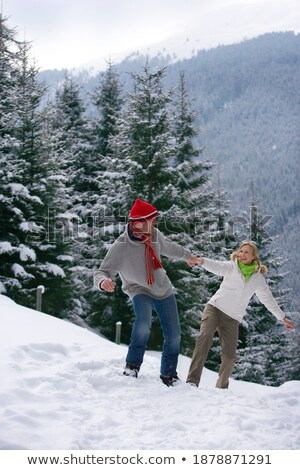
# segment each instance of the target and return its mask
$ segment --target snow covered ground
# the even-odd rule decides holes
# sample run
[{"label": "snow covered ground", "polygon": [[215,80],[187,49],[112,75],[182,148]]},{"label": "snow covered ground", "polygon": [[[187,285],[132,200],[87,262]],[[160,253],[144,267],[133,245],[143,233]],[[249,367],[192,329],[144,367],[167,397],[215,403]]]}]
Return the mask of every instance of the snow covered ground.
[{"label": "snow covered ground", "polygon": [[300,381],[287,382],[276,388],[232,380],[228,391],[215,389],[216,374],[206,369],[199,389],[193,388],[184,383],[191,359],[181,356],[178,369],[182,382],[179,386],[171,388],[164,386],[159,379],[160,353],[147,351],[138,380],[122,375],[127,346],[114,344],[86,330],[62,320],[19,306],[7,297],[0,295],[0,316],[1,320],[0,343],[1,370],[0,393],[0,449],[72,449],[76,450],[89,449],[105,450],[114,449],[176,450],[201,449],[243,449],[300,450]]}]

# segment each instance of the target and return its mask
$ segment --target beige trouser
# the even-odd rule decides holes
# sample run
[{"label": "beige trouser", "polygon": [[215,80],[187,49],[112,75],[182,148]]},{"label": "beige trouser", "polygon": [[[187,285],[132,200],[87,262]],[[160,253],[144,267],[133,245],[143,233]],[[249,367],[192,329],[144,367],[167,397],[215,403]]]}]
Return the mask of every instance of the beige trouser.
[{"label": "beige trouser", "polygon": [[221,363],[219,371],[219,377],[216,384],[216,388],[228,388],[229,384],[229,379],[236,361],[236,352],[238,340],[239,328],[239,322],[225,314],[220,310],[212,305],[208,304],[204,307],[200,328],[200,333],[197,338],[187,379],[187,382],[192,382],[198,385],[200,381],[201,376],[208,354],[213,342],[214,333],[218,331],[221,348]]}]

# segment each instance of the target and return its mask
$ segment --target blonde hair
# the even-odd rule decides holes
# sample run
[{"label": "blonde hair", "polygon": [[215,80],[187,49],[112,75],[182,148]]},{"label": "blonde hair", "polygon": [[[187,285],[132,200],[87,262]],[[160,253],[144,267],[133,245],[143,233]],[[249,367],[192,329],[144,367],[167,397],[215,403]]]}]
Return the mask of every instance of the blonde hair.
[{"label": "blonde hair", "polygon": [[264,275],[268,272],[268,271],[267,267],[260,262],[258,249],[255,243],[251,241],[244,241],[240,246],[238,250],[233,252],[230,256],[230,260],[235,260],[239,258],[239,253],[242,248],[243,247],[247,245],[251,247],[254,259],[254,261],[256,264],[255,272],[259,272]]}]

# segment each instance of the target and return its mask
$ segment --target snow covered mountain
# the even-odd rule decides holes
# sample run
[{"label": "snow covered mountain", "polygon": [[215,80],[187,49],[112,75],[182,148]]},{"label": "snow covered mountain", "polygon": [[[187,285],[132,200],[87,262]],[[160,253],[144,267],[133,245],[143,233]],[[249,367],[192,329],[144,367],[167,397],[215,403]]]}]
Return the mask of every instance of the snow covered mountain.
[{"label": "snow covered mountain", "polygon": [[199,389],[193,388],[184,383],[190,362],[189,358],[180,356],[178,371],[182,381],[178,387],[166,388],[159,379],[160,353],[148,351],[138,379],[122,376],[126,346],[114,344],[82,328],[39,312],[19,306],[7,297],[0,295],[0,354],[2,365],[0,387],[0,450],[12,449],[99,449],[183,450],[194,449],[275,449],[296,450],[300,448],[300,381],[287,382],[276,388],[232,380],[229,390],[214,389],[216,374],[206,369]]},{"label": "snow covered mountain", "polygon": [[184,58],[189,58],[195,56],[199,50],[208,49],[221,45],[239,43],[246,39],[250,39],[269,32],[292,31],[300,33],[300,4],[299,0],[250,0],[186,0],[186,7],[188,12],[184,19],[177,26],[177,32],[163,41],[158,43],[125,51],[117,54],[110,54],[108,45],[107,56],[98,58],[82,65],[79,69],[88,69],[90,73],[106,69],[108,59],[117,64],[129,56],[133,59],[140,55],[152,57],[159,56],[168,57],[168,62],[172,63]]}]

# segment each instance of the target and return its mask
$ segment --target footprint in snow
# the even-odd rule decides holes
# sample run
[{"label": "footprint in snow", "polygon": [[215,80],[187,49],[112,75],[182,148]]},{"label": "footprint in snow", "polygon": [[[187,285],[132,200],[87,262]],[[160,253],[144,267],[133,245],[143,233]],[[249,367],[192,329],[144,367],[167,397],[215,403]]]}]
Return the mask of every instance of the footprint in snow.
[{"label": "footprint in snow", "polygon": [[75,368],[76,367],[82,371],[96,370],[101,369],[104,367],[105,367],[105,362],[101,361],[90,361],[86,362],[79,362],[75,364]]},{"label": "footprint in snow", "polygon": [[29,343],[31,344],[21,346],[15,350],[12,354],[12,358],[18,363],[23,363],[32,360],[40,362],[50,362],[54,361],[61,360],[61,356],[67,357],[67,350],[64,346],[60,344],[50,343]]}]

